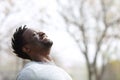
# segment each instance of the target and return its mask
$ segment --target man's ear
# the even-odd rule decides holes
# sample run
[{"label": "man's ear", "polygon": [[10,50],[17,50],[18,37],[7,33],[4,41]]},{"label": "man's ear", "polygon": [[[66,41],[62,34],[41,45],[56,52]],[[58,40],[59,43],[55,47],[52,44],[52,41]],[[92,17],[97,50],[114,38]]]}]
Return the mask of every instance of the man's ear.
[{"label": "man's ear", "polygon": [[27,46],[23,46],[22,48],[23,52],[28,53],[30,53],[30,48]]}]

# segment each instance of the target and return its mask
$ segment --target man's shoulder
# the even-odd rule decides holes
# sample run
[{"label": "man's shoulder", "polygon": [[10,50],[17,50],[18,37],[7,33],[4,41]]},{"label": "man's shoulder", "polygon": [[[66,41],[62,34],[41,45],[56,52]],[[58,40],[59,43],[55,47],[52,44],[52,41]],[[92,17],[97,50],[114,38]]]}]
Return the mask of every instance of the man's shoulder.
[{"label": "man's shoulder", "polygon": [[19,72],[17,76],[17,80],[32,80],[36,79],[36,77],[34,73],[34,70],[30,68],[26,67],[24,68]]},{"label": "man's shoulder", "polygon": [[36,73],[37,71],[37,73],[44,70],[52,68],[54,68],[55,65],[48,64],[44,63],[36,62],[30,62],[26,64],[20,72],[20,73],[29,72],[27,71],[31,72],[29,71]]},{"label": "man's shoulder", "polygon": [[34,78],[35,76],[35,78],[48,80],[49,77],[49,80],[56,80],[54,79],[59,80],[70,80],[72,79],[67,79],[65,78],[70,78],[68,74],[62,69],[54,65],[50,64],[46,64],[32,63],[27,63],[29,64],[25,64],[27,65],[22,69],[20,73],[21,77],[23,76],[24,77],[26,76],[24,75],[31,76]]}]

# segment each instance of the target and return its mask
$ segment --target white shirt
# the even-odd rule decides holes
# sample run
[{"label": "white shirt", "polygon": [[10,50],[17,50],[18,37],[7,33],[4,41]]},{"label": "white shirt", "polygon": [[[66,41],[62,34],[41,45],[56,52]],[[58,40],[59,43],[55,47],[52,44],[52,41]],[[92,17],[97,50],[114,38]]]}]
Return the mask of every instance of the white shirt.
[{"label": "white shirt", "polygon": [[33,61],[29,63],[25,65],[25,66],[18,75],[17,78],[17,80],[72,80],[70,76],[67,74],[69,73],[67,73],[62,69],[58,67],[55,65],[53,64],[55,63],[49,63],[35,62],[34,63]]}]

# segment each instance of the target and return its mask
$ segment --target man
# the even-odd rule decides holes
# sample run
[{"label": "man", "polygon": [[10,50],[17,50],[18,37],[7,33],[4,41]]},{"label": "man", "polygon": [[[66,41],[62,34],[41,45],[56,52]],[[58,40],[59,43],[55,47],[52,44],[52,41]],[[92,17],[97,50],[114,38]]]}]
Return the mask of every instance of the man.
[{"label": "man", "polygon": [[25,27],[19,27],[13,35],[12,41],[12,45],[13,51],[17,56],[23,59],[28,59],[32,61],[28,63],[24,66],[24,67],[19,73],[17,77],[17,80],[72,80],[70,76],[62,69],[58,67],[53,63],[52,59],[49,55],[50,53],[51,47],[53,43],[47,36],[45,33],[41,32],[37,32],[24,26]]}]

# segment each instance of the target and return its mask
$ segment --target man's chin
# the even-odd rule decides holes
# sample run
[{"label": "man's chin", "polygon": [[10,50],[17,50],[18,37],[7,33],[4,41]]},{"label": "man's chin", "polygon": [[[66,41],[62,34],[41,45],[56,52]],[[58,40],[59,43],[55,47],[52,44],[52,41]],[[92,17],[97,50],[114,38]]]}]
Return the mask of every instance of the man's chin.
[{"label": "man's chin", "polygon": [[52,48],[53,42],[53,41],[50,41],[45,45],[50,48],[51,46]]},{"label": "man's chin", "polygon": [[49,40],[48,41],[43,43],[44,47],[49,48],[51,48],[53,44],[53,41]]}]

